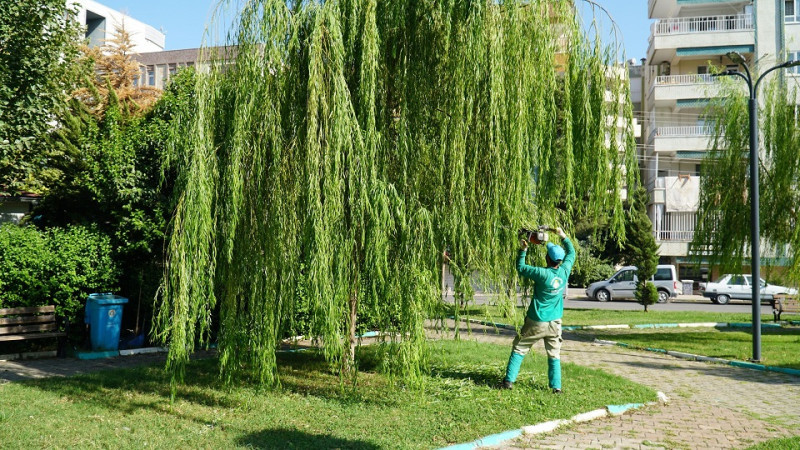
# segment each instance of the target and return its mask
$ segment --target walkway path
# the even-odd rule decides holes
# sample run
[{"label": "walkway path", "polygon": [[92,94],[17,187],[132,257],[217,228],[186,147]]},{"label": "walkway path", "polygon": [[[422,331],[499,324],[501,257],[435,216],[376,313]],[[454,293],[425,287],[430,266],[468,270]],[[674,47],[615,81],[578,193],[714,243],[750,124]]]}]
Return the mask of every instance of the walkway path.
[{"label": "walkway path", "polygon": [[[775,437],[800,435],[800,377],[721,365],[682,360],[660,354],[594,344],[571,334],[565,334],[562,361],[602,369],[664,392],[671,401],[666,405],[652,406],[618,417],[613,417],[577,425],[542,436],[523,436],[501,448],[605,449],[610,448],[648,449],[653,448],[718,449],[738,449]],[[462,338],[510,345],[514,332],[473,325],[471,335],[462,334]],[[567,396],[570,388],[568,375],[565,374],[564,389]],[[534,351],[543,352],[540,343]]]}]

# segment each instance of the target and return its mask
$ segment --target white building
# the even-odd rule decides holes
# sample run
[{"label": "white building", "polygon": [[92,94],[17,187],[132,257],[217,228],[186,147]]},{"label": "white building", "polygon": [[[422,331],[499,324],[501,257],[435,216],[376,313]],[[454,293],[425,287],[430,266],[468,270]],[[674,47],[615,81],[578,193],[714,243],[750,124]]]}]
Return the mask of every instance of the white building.
[{"label": "white building", "polygon": [[123,13],[91,0],[67,0],[68,5],[78,5],[78,21],[86,27],[85,36],[89,41],[89,45],[93,47],[102,45],[116,34],[116,30],[123,26],[130,33],[135,52],[139,53],[163,51],[165,47],[165,37],[164,33]]},{"label": "white building", "polygon": [[643,180],[650,193],[648,213],[653,222],[656,239],[660,245],[662,259],[680,265],[688,254],[688,245],[694,233],[699,192],[699,168],[713,130],[702,118],[702,113],[710,98],[718,94],[718,79],[710,76],[710,66],[742,70],[726,56],[730,52],[738,52],[750,63],[757,60],[759,66],[767,68],[790,57],[797,57],[800,49],[800,3],[793,0],[746,1],[740,0],[648,0],[648,17],[655,20],[651,27],[647,57],[649,69],[645,71],[645,82],[643,108],[645,123],[643,162]]}]

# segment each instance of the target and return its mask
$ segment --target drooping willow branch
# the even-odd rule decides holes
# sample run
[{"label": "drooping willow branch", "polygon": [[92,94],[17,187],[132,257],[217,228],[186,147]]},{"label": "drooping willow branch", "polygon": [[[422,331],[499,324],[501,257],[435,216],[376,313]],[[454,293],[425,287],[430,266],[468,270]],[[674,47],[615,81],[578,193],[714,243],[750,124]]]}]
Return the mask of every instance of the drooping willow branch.
[{"label": "drooping willow branch", "polygon": [[[746,94],[740,79],[724,83],[723,95],[711,104],[707,113],[707,121],[714,124],[714,133],[709,151],[702,165],[701,191],[697,227],[691,249],[698,258],[703,257],[711,266],[718,266],[725,272],[740,272],[745,265],[749,265],[751,238],[749,175],[749,120]],[[797,87],[776,73],[774,79],[760,89],[761,103],[759,107],[760,226],[766,277],[773,267],[780,267],[776,276],[787,278],[783,282],[798,284],[800,280],[800,261],[797,257],[800,246],[800,233],[798,229],[798,215],[800,171],[800,128],[798,124]]]},{"label": "drooping willow branch", "polygon": [[616,55],[598,42],[586,40],[568,2],[418,1],[345,0],[320,2],[245,1],[224,49],[207,48],[208,56],[221,56],[208,72],[198,74],[196,114],[176,120],[175,160],[184,161],[156,330],[158,338],[170,345],[169,365],[179,376],[191,350],[207,340],[218,316],[218,339],[223,377],[250,374],[261,383],[277,384],[275,350],[298,303],[298,291],[305,292],[311,307],[309,330],[323,342],[326,359],[342,374],[354,369],[355,329],[368,327],[386,332],[383,369],[412,382],[419,380],[426,366],[424,322],[440,306],[442,253],[447,250],[459,284],[456,288],[469,296],[471,273],[477,270],[499,291],[515,290],[516,280],[510,260],[518,227],[548,222],[568,225],[569,217],[610,215],[615,232],[622,231],[620,188],[636,174],[632,129],[617,130],[617,118],[631,116],[624,77],[609,76]]}]

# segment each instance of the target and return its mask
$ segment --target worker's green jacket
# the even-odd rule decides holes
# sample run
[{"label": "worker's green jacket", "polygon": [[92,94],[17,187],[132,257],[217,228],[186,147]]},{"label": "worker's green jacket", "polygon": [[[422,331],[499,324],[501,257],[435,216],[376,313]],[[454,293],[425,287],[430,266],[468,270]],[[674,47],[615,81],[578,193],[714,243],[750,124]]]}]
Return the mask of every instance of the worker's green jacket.
[{"label": "worker's green jacket", "polygon": [[564,259],[558,268],[529,266],[525,263],[526,251],[520,249],[517,259],[517,270],[520,275],[535,282],[532,300],[526,316],[534,321],[544,322],[561,319],[563,315],[563,294],[567,286],[568,279],[575,261],[575,249],[569,238],[564,238],[562,242],[566,253]]}]

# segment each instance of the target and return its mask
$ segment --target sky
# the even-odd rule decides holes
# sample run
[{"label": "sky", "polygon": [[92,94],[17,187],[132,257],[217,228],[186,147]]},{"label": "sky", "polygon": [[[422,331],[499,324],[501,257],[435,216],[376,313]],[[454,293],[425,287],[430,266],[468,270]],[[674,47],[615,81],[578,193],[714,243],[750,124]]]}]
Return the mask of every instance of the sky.
[{"label": "sky", "polygon": [[[100,3],[126,13],[135,19],[162,30],[166,35],[166,49],[171,50],[200,47],[205,27],[217,0],[95,0]],[[628,59],[634,58],[638,60],[646,56],[648,34],[650,21],[647,17],[647,0],[592,0],[607,10],[621,32],[626,55]],[[611,28],[607,15],[598,10],[604,31]],[[583,4],[583,18],[591,13],[586,0],[576,0],[576,4]]]}]

